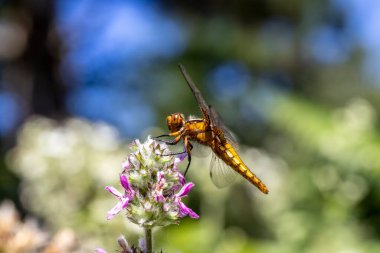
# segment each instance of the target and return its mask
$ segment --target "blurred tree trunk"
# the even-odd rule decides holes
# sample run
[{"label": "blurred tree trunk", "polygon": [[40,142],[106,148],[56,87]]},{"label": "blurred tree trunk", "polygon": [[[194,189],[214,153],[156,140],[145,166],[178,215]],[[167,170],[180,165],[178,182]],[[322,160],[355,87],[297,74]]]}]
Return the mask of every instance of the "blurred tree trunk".
[{"label": "blurred tree trunk", "polygon": [[49,0],[38,1],[28,0],[17,0],[11,2],[10,7],[16,18],[25,28],[28,32],[27,43],[23,53],[16,59],[9,63],[8,80],[12,87],[12,91],[19,95],[23,102],[22,106],[25,111],[25,117],[32,114],[37,114],[55,118],[63,118],[67,113],[65,107],[65,99],[66,89],[59,75],[59,64],[62,44],[57,32],[54,22],[55,16],[55,0]]},{"label": "blurred tree trunk", "polygon": [[[66,116],[65,101],[66,89],[59,75],[59,68],[61,49],[62,44],[57,32],[54,24],[55,14],[55,0],[11,0],[3,2],[0,6],[2,21],[11,26],[15,25],[25,31],[27,38],[26,43],[18,55],[8,59],[3,59],[0,66],[1,87],[15,95],[21,109],[21,116],[20,125],[29,115],[38,114],[57,119],[61,119]],[[7,170],[4,159],[4,155],[10,147],[14,145],[17,129],[14,129],[12,132],[0,138],[0,173],[2,176],[0,182],[0,199],[10,198],[15,202],[19,210],[23,210],[22,206],[18,197],[17,186],[19,181],[15,175]]]}]

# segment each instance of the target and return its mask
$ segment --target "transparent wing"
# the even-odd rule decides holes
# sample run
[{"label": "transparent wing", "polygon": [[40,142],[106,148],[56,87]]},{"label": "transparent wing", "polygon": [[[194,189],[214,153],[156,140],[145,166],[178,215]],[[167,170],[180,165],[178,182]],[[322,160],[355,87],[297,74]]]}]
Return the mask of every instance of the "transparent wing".
[{"label": "transparent wing", "polygon": [[232,132],[225,124],[223,120],[216,110],[211,106],[209,106],[210,118],[211,123],[212,121],[212,125],[216,126],[223,132],[224,136],[228,142],[229,143],[230,143],[233,148],[237,151],[239,150],[239,147],[236,136],[235,136]]},{"label": "transparent wing", "polygon": [[234,182],[239,174],[232,169],[213,153],[210,165],[210,176],[212,181],[216,187],[221,188],[225,187],[229,185]]},{"label": "transparent wing", "polygon": [[236,149],[238,149],[238,145],[236,139],[236,138],[229,129],[224,123],[224,122],[220,116],[216,111],[214,108],[207,104],[201,93],[193,81],[183,65],[179,64],[179,67],[190,89],[197,101],[198,105],[200,108],[205,117],[210,119],[210,123],[211,127],[217,127],[223,132],[225,137],[230,144]]},{"label": "transparent wing", "polygon": [[185,79],[190,89],[197,101],[198,105],[200,108],[205,117],[208,117],[207,113],[209,113],[209,107],[205,100],[204,99],[201,93],[198,89],[195,84],[192,80],[190,76],[187,72],[184,66],[180,64],[178,64],[179,67],[181,72]]}]

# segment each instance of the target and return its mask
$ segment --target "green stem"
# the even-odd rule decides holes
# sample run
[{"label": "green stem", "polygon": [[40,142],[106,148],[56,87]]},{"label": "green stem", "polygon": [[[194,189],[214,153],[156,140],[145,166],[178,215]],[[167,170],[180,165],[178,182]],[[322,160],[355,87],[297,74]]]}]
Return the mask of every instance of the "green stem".
[{"label": "green stem", "polygon": [[154,252],[152,250],[152,244],[153,246],[152,239],[152,229],[150,228],[145,227],[144,229],[145,231],[145,236],[146,252],[144,253],[150,253]]}]

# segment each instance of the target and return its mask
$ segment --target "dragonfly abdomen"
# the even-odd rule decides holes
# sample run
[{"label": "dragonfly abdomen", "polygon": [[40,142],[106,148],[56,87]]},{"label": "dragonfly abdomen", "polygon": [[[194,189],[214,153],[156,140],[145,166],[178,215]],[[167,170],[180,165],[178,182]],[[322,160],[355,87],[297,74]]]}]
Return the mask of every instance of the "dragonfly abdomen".
[{"label": "dragonfly abdomen", "polygon": [[257,176],[252,172],[249,169],[244,163],[234,149],[228,142],[223,144],[215,145],[215,153],[227,164],[237,172],[258,188],[264,193],[268,193],[269,192],[267,188]]}]

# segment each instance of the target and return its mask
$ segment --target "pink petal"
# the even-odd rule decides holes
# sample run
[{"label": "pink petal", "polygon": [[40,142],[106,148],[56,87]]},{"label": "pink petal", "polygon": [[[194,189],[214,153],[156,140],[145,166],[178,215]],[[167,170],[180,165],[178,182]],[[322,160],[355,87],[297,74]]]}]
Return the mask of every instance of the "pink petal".
[{"label": "pink petal", "polygon": [[160,183],[162,179],[165,179],[164,172],[160,171],[157,173],[157,182]]},{"label": "pink petal", "polygon": [[198,219],[199,217],[200,216],[196,214],[193,210],[189,208],[183,203],[179,200],[178,199],[178,203],[180,210],[181,214],[184,216],[188,215],[192,218],[194,218]]},{"label": "pink petal", "polygon": [[173,169],[176,170],[178,169],[178,164],[184,160],[187,156],[187,153],[185,153],[177,155],[174,161],[174,164]]},{"label": "pink petal", "polygon": [[94,250],[98,253],[107,253],[104,249],[100,248],[98,248]]},{"label": "pink petal", "polygon": [[191,218],[198,219],[199,217],[199,215],[195,213],[192,209],[189,208],[189,215]]},{"label": "pink petal", "polygon": [[137,160],[135,156],[131,155],[128,157],[128,159],[130,164],[132,164],[134,168],[140,168],[140,164],[138,160]]},{"label": "pink petal", "polygon": [[182,161],[187,157],[187,153],[182,153],[178,155],[177,155],[176,159],[177,158],[181,161]]},{"label": "pink petal", "polygon": [[182,186],[183,185],[184,185],[186,181],[184,176],[179,172],[178,173],[179,180]]},{"label": "pink petal", "polygon": [[164,172],[160,171],[157,174],[157,182],[155,186],[154,195],[157,202],[162,202],[166,199],[165,198],[163,195],[163,189],[162,189],[165,183],[165,179]]},{"label": "pink petal", "polygon": [[129,198],[122,198],[109,212],[108,210],[107,216],[107,220],[109,220],[111,219],[127,206],[129,201]]},{"label": "pink petal", "polygon": [[126,171],[130,168],[130,164],[128,159],[124,160],[126,161],[123,161],[122,165],[122,169],[125,171]]},{"label": "pink petal", "polygon": [[117,189],[112,186],[107,186],[104,188],[112,194],[119,198],[123,197],[123,196]]},{"label": "pink petal", "polygon": [[161,192],[157,192],[156,195],[155,199],[156,199],[157,202],[164,202],[165,201],[165,197],[163,196],[162,191]]},{"label": "pink petal", "polygon": [[137,146],[141,146],[141,144],[139,140],[137,139],[136,139],[132,142]]},{"label": "pink petal", "polygon": [[187,195],[190,190],[194,185],[194,184],[190,182],[190,183],[185,184],[176,195],[176,197],[180,198]]},{"label": "pink petal", "polygon": [[130,185],[130,184],[126,176],[124,175],[126,174],[121,174],[120,176],[120,180],[121,184],[126,191],[130,193],[133,193],[134,192]]},{"label": "pink petal", "polygon": [[163,210],[166,212],[169,211],[170,207],[171,206],[167,203],[166,202],[163,206]]}]

